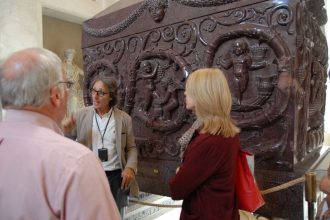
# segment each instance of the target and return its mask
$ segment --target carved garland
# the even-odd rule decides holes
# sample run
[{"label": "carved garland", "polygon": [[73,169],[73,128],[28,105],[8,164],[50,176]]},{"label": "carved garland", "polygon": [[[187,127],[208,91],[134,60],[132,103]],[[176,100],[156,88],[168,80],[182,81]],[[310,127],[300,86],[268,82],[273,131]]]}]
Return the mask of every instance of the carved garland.
[{"label": "carved garland", "polygon": [[[127,18],[120,22],[114,25],[108,27],[100,28],[93,28],[89,26],[85,22],[83,25],[83,30],[89,34],[95,37],[105,37],[113,35],[118,33],[122,31],[128,27],[135,22],[138,17],[148,8],[150,9],[159,6],[166,8],[168,8],[168,0],[146,0],[135,9]],[[218,6],[238,1],[241,0],[211,0],[207,1],[203,0],[173,0],[180,4],[193,7],[207,7]]]},{"label": "carved garland", "polygon": [[209,1],[203,0],[172,0],[180,4],[192,7],[207,7],[218,6],[231,3],[234,2],[241,1],[239,0],[207,0]]},{"label": "carved garland", "polygon": [[108,27],[102,28],[93,28],[89,26],[85,23],[83,25],[83,30],[89,34],[96,37],[105,37],[113,35],[118,33],[122,31],[128,27],[148,8],[152,8],[156,6],[157,4],[161,5],[166,8],[168,7],[167,0],[148,0],[139,5],[137,9],[132,12],[127,18],[117,24]]}]

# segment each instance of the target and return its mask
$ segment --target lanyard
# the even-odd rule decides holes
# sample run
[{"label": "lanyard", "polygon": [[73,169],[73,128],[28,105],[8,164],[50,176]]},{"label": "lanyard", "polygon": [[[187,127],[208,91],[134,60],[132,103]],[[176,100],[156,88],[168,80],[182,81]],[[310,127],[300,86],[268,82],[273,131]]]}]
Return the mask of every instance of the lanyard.
[{"label": "lanyard", "polygon": [[107,123],[104,130],[103,135],[102,135],[98,122],[96,115],[96,112],[94,113],[95,119],[97,126],[99,132],[101,136],[102,146],[103,149],[104,147],[104,136],[108,126],[110,120],[112,115],[113,110],[112,110],[109,117],[107,121]]}]

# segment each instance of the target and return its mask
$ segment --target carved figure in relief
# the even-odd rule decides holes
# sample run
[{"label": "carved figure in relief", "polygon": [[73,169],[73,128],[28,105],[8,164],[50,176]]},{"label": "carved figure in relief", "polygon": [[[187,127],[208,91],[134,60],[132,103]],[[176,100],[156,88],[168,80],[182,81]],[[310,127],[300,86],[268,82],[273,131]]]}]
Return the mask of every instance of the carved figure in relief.
[{"label": "carved figure in relief", "polygon": [[246,89],[249,78],[248,68],[252,65],[252,59],[250,55],[248,53],[248,46],[246,42],[241,40],[237,40],[233,45],[233,52],[228,54],[225,58],[220,60],[220,65],[227,69],[231,67],[233,67],[233,71],[235,83],[237,87],[236,91],[234,92],[237,99],[237,102],[240,103],[242,94]]},{"label": "carved figure in relief", "polygon": [[252,57],[249,53],[249,48],[247,42],[243,40],[236,40],[233,45],[233,49],[223,58],[220,56],[217,61],[217,64],[227,69],[233,66],[233,72],[236,88],[233,92],[234,97],[236,97],[236,101],[240,106],[242,98],[242,95],[246,89],[249,79],[249,69],[258,69],[266,66],[268,62],[264,61],[256,63],[253,63]]},{"label": "carved figure in relief", "polygon": [[74,112],[83,107],[84,107],[83,96],[82,84],[83,78],[83,71],[75,64],[73,60],[75,55],[75,50],[73,49],[67,49],[64,51],[64,55],[63,68],[67,75],[67,78],[73,82],[74,82],[72,89],[70,89],[68,97],[68,105],[67,116],[69,116]]},{"label": "carved figure in relief", "polygon": [[160,86],[166,91],[164,95],[159,98],[155,100],[155,104],[160,105],[162,106],[163,112],[161,118],[162,119],[166,121],[171,119],[171,112],[179,106],[177,90],[178,88],[172,78],[167,77],[163,77],[160,82]]},{"label": "carved figure in relief", "polygon": [[138,79],[142,79],[145,81],[143,103],[142,101],[141,107],[144,112],[148,112],[149,108],[150,109],[153,99],[154,96],[158,97],[158,93],[157,95],[155,91],[154,79],[157,73],[158,65],[156,65],[153,69],[153,67],[150,61],[146,60],[145,60],[140,63],[140,73],[138,77]]},{"label": "carved figure in relief", "polygon": [[311,104],[316,102],[317,101],[321,101],[318,99],[322,99],[324,94],[325,88],[326,75],[321,64],[317,62],[314,61],[312,64],[312,68],[310,86],[310,102]]}]

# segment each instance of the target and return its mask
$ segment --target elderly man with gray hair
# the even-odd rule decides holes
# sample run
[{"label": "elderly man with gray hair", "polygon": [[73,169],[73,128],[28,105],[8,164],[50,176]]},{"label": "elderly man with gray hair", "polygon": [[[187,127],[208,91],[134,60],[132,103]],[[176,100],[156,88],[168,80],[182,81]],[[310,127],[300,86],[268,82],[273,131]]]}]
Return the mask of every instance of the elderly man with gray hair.
[{"label": "elderly man with gray hair", "polygon": [[29,48],[16,52],[3,61],[0,67],[0,91],[3,107],[7,112],[0,125],[0,219],[31,219],[36,220],[53,219],[71,219],[90,220],[121,219],[113,198],[109,189],[106,177],[99,162],[92,152],[78,143],[64,137],[59,126],[66,112],[67,104],[67,94],[72,82],[68,81],[61,67],[61,61],[58,56],[48,50],[39,48]]}]

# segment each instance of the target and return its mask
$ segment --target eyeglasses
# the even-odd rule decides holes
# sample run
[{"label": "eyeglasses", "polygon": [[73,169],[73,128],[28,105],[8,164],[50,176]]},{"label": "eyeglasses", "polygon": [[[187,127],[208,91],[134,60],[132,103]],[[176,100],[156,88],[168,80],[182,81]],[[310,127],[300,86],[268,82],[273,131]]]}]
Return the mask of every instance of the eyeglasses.
[{"label": "eyeglasses", "polygon": [[69,80],[70,81],[59,81],[58,84],[66,84],[67,89],[73,88],[72,87],[74,84],[74,82]]},{"label": "eyeglasses", "polygon": [[101,91],[94,90],[96,89],[91,89],[90,94],[93,95],[97,94],[98,96],[102,97],[106,95],[106,94],[110,94],[105,92],[104,92],[100,90]]}]

